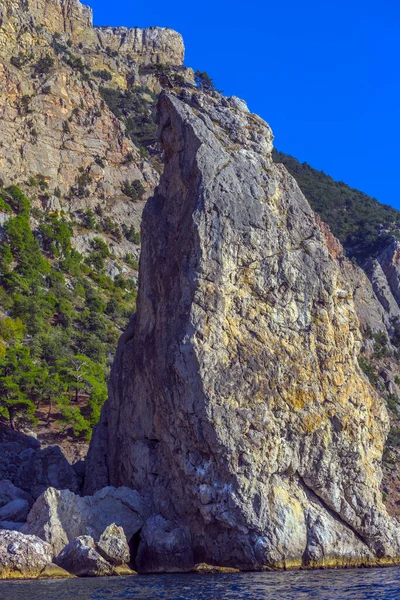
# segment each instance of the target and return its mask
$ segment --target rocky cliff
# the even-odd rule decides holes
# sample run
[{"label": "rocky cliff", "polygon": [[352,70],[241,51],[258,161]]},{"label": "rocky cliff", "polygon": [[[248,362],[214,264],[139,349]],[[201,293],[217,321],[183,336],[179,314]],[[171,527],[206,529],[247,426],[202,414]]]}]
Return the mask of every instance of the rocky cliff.
[{"label": "rocky cliff", "polygon": [[[272,135],[268,126],[237,99],[185,90],[175,94],[162,94],[159,104],[160,135],[164,150],[165,170],[154,196],[147,202],[142,223],[142,247],[137,311],[121,340],[112,373],[109,398],[89,451],[86,487],[91,492],[107,484],[125,485],[152,496],[156,512],[189,532],[193,560],[250,568],[371,564],[395,558],[399,552],[399,532],[383,507],[380,489],[382,451],[388,429],[387,410],[357,365],[361,337],[347,260],[338,258],[338,248],[316,217],[292,177],[271,159]],[[146,530],[142,544],[151,555],[151,537]]]},{"label": "rocky cliff", "polygon": [[[181,35],[167,28],[98,28],[93,26],[91,9],[74,0],[5,0],[0,7],[0,285],[3,294],[0,303],[0,328],[22,320],[23,336],[0,332],[0,359],[14,351],[13,346],[22,343],[36,366],[53,371],[48,381],[57,381],[54,371],[55,363],[79,354],[95,362],[99,368],[95,380],[95,386],[107,377],[117,341],[135,307],[141,214],[146,200],[158,182],[162,167],[156,142],[153,104],[160,89],[160,75],[192,80],[192,71],[182,66],[184,47]],[[44,395],[36,376],[32,372],[34,411],[39,421],[36,429],[43,444],[60,443],[71,461],[82,457],[88,448],[81,425],[85,420],[87,437],[95,419],[86,390],[77,394],[78,406],[69,407],[68,393]],[[7,228],[21,227],[16,211],[6,202],[12,189],[21,197],[24,192],[28,218],[24,232],[11,250]],[[35,273],[42,262],[25,247],[28,236],[47,262],[48,278]],[[21,410],[16,425],[27,430],[26,411]],[[0,399],[0,419],[12,419]],[[58,413],[53,411],[54,400],[66,402]],[[20,260],[32,260],[31,269],[22,268]],[[5,264],[1,256],[9,250],[13,257]],[[16,307],[22,292],[24,308]],[[22,386],[17,383],[13,393],[18,394]],[[40,287],[33,292],[33,279]],[[63,236],[63,248],[58,244]]]},{"label": "rocky cliff", "polygon": [[[47,540],[60,533],[57,548],[72,573],[85,553],[97,553],[96,568],[85,566],[85,574],[105,574],[99,543],[109,527],[124,526],[113,518],[124,511],[112,506],[93,534],[97,514],[87,507],[116,493],[125,507],[135,498],[146,509],[124,529],[139,571],[189,570],[200,561],[243,568],[339,566],[392,563],[399,555],[398,525],[387,515],[382,499],[394,514],[399,496],[400,380],[398,361],[400,342],[400,293],[399,244],[396,237],[397,216],[386,206],[384,224],[371,220],[374,251],[363,251],[363,227],[355,238],[368,276],[346,258],[339,242],[312,210],[296,183],[283,166],[273,162],[271,130],[238,99],[196,89],[191,69],[182,66],[184,50],[181,35],[167,28],[93,27],[91,9],[74,0],[4,0],[0,7],[0,237],[8,220],[18,223],[18,209],[7,207],[12,183],[19,186],[31,200],[18,196],[28,214],[24,236],[30,235],[47,261],[37,288],[27,277],[36,275],[21,259],[20,235],[10,257],[2,252],[0,322],[21,317],[26,336],[13,339],[3,328],[0,337],[2,354],[17,344],[32,352],[32,368],[47,367],[50,381],[60,376],[53,366],[78,352],[98,361],[103,371],[88,375],[93,385],[106,370],[112,342],[134,293],[140,238],[137,232],[145,203],[137,311],[120,342],[110,382],[110,395],[95,433],[87,462],[86,491],[98,495],[84,500],[72,493],[80,490],[82,463],[73,470],[57,448],[43,449],[30,437],[28,445],[3,440],[0,528],[20,528],[36,499],[23,530]],[[91,399],[74,394],[71,416],[87,414]],[[30,394],[38,404],[48,401],[47,430],[52,403],[40,381]],[[67,534],[73,505],[88,508],[84,519]],[[362,194],[353,205],[342,183],[340,201],[355,214],[366,199]],[[382,454],[390,426],[383,396],[391,409],[391,428],[382,484]],[[15,569],[7,532],[0,541],[10,568]],[[160,93],[158,116],[163,157],[154,128],[155,104]],[[326,218],[327,206],[312,197],[314,209]],[[66,241],[56,229],[66,223],[73,236]],[[109,485],[130,487],[124,491],[101,487]],[[52,432],[46,432],[45,444],[54,443]],[[71,492],[44,491],[51,485]],[[82,255],[73,255],[68,240]],[[56,331],[52,338],[42,323]]]},{"label": "rocky cliff", "polygon": [[[143,187],[145,199],[158,182],[159,174],[146,153],[141,152],[126,134],[125,127],[109,109],[100,92],[105,85],[114,90],[136,89],[143,90],[143,98],[149,99],[147,87],[159,90],[159,84],[151,70],[143,73],[143,68],[151,64],[182,65],[184,53],[182,37],[172,30],[163,28],[140,29],[93,27],[91,9],[76,0],[6,0],[0,7],[0,133],[1,142],[0,178],[4,185],[17,184],[26,191],[40,210],[67,213],[74,219],[83,211],[99,209],[118,226],[139,227],[142,204],[135,205],[122,191],[124,181],[138,181]],[[137,255],[138,248],[124,240],[122,244],[100,233],[106,244],[112,244],[119,272],[130,268],[122,262],[127,253]],[[88,252],[93,234],[76,230],[75,245],[80,252]],[[46,187],[45,191],[34,187],[38,178]]]}]

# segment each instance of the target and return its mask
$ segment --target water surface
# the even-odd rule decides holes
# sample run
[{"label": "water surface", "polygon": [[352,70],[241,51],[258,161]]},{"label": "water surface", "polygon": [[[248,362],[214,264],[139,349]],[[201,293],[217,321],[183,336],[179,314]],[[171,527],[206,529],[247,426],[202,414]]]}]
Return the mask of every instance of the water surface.
[{"label": "water surface", "polygon": [[400,566],[386,569],[359,569],[320,571],[302,571],[267,573],[254,573],[203,575],[198,574],[176,575],[155,575],[114,578],[35,581],[0,582],[0,600],[175,600],[313,600],[360,600],[373,599],[400,600]]}]

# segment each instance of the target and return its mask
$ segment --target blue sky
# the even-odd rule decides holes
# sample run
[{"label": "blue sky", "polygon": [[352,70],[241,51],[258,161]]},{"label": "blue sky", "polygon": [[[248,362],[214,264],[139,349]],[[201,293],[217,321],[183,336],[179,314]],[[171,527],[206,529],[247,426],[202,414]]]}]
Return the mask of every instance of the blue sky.
[{"label": "blue sky", "polygon": [[399,174],[400,116],[400,0],[285,0],[249,0],[240,2],[221,0],[197,2],[177,0],[152,0],[148,2],[123,0],[85,0],[94,10],[95,25],[168,26],[182,33],[186,47],[186,65],[208,72],[214,79],[218,88],[246,99],[250,109],[264,118],[273,128],[277,148],[375,197],[380,201],[400,208]]}]

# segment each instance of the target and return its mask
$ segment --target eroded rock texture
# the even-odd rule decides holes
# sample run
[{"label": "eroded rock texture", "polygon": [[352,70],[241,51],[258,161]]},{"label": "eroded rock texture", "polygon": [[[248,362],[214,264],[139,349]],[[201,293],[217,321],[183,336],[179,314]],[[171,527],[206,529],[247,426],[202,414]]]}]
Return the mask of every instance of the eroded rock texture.
[{"label": "eroded rock texture", "polygon": [[383,506],[379,489],[381,456],[388,425],[387,412],[356,364],[361,338],[353,297],[353,287],[320,225],[294,180],[281,165],[272,164],[272,135],[268,126],[236,100],[185,91],[179,96],[162,94],[159,104],[160,133],[165,155],[165,172],[144,213],[137,312],[121,341],[113,369],[109,399],[91,446],[87,476],[88,492],[107,484],[128,486],[153,496],[156,512],[191,531],[195,560],[242,567],[364,564],[399,554],[398,533]]},{"label": "eroded rock texture", "polygon": [[0,531],[0,579],[39,578],[44,569],[51,564],[51,546],[34,535],[24,535],[15,531]]},{"label": "eroded rock texture", "polygon": [[[45,212],[58,213],[62,211],[74,221],[82,212],[100,210],[103,216],[122,226],[139,228],[143,203],[134,204],[122,191],[124,182],[139,181],[144,190],[144,199],[151,194],[159,179],[159,174],[148,155],[128,137],[125,126],[111,111],[103,100],[101,88],[106,87],[117,96],[128,90],[139,103],[138,89],[144,90],[148,106],[153,102],[150,91],[160,92],[160,83],[148,67],[155,64],[174,65],[182,69],[184,47],[181,35],[167,28],[97,28],[92,26],[92,10],[77,0],[2,0],[0,8],[0,179],[5,186],[16,184],[26,192],[35,208]],[[109,245],[116,259],[106,262],[107,273],[114,278],[119,273],[133,273],[123,262],[127,254],[138,255],[137,245],[124,239],[112,242],[107,235],[99,235]],[[92,240],[99,232],[74,229],[73,245],[82,254],[89,252]],[[131,114],[138,112],[137,104],[132,100]],[[38,176],[44,188],[37,187]]]}]

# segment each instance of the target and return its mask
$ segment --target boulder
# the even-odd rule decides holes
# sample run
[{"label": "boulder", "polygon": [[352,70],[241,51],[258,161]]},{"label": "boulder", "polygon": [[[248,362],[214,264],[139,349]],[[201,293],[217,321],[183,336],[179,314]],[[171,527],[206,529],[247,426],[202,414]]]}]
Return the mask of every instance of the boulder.
[{"label": "boulder", "polygon": [[18,498],[13,500],[5,505],[0,509],[0,521],[4,521],[23,522],[25,521],[29,512],[30,506],[26,499]]},{"label": "boulder", "polygon": [[117,575],[116,571],[113,568],[95,549],[95,542],[91,536],[80,536],[69,543],[60,553],[55,559],[55,563],[60,567],[70,573],[77,576],[90,576],[94,577],[98,576]]},{"label": "boulder", "polygon": [[34,437],[11,429],[3,424],[0,424],[0,508],[9,502],[18,499],[23,499],[28,502],[30,508],[41,493],[51,486],[61,489],[69,489],[76,492],[80,489],[82,478],[69,463],[58,446],[40,449],[40,442]]},{"label": "boulder", "polygon": [[53,563],[49,563],[40,574],[40,579],[63,579],[74,578],[75,576]]},{"label": "boulder", "polygon": [[5,479],[0,481],[0,507],[4,506],[10,502],[18,499],[22,499],[26,501],[29,505],[30,508],[33,505],[34,501],[31,495],[25,491],[15,486],[11,481]]},{"label": "boulder", "polygon": [[187,527],[179,527],[175,523],[165,520],[160,514],[149,518],[146,522],[141,532],[141,537],[136,558],[136,567],[139,573],[178,572],[187,572],[192,570],[195,564],[190,532]]},{"label": "boulder", "polygon": [[37,537],[32,535],[23,535],[22,533],[14,531],[0,531],[0,579],[29,578],[35,578],[39,577],[42,571],[51,563],[52,555],[52,550],[50,545]]},{"label": "boulder", "polygon": [[104,531],[96,545],[97,550],[105,560],[114,565],[118,566],[130,562],[130,549],[123,528],[113,523]]},{"label": "boulder", "polygon": [[27,491],[36,499],[50,486],[60,489],[68,489],[74,492],[79,491],[79,479],[74,469],[69,463],[58,446],[52,446],[43,449],[32,455],[20,465],[14,480],[14,484]]},{"label": "boulder", "polygon": [[54,555],[59,554],[66,544],[78,537],[84,535],[88,535],[98,541],[103,533],[109,525],[114,524],[122,528],[128,542],[142,526],[145,520],[151,513],[151,504],[148,498],[129,488],[115,488],[110,486],[98,491],[94,496],[81,497],[68,490],[57,490],[51,487],[39,497],[28,516],[26,525],[22,528],[23,533],[35,534],[52,545]]},{"label": "boulder", "polygon": [[35,438],[13,430],[4,424],[0,424],[0,479],[13,481],[16,474],[21,464],[40,449],[40,442]]}]

